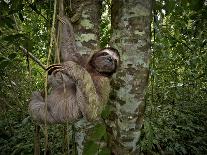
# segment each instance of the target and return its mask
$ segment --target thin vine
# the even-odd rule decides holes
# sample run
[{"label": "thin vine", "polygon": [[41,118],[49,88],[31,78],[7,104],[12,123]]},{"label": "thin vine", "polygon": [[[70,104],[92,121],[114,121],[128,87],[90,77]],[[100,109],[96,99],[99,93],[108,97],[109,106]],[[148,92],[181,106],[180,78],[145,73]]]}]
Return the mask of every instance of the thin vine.
[{"label": "thin vine", "polygon": [[[47,89],[48,77],[48,73],[46,72],[45,78],[45,82],[44,87],[45,85],[44,89],[45,87],[44,92],[45,90],[45,148],[44,155],[48,154],[47,153],[48,145],[48,134],[47,119],[47,103],[48,103],[47,99],[48,95],[47,97],[48,94]],[[55,36],[54,31],[55,33],[55,28],[56,14],[57,4],[57,0],[55,0],[54,3],[54,9],[53,18],[51,30],[50,39],[50,43],[48,51],[47,66],[48,67],[49,65],[51,54],[53,43],[54,38]]]}]

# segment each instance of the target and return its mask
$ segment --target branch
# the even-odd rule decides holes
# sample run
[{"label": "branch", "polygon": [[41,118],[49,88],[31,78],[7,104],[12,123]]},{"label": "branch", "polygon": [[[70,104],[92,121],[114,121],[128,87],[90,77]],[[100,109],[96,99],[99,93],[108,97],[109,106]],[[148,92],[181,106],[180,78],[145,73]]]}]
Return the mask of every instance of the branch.
[{"label": "branch", "polygon": [[169,40],[171,36],[172,40],[173,39],[178,43],[182,44],[183,45],[188,49],[193,52],[194,50],[188,46],[188,44],[182,41],[181,41],[175,37],[171,34],[170,30],[167,29],[168,32],[170,37],[169,38],[167,35],[166,36],[164,32],[163,35],[164,33],[164,37],[168,38]]},{"label": "branch", "polygon": [[45,64],[44,66],[39,59],[35,57],[32,53],[28,52],[24,47],[20,46],[20,49],[22,49],[22,52],[27,56],[28,56],[40,66],[45,70],[46,70]]}]

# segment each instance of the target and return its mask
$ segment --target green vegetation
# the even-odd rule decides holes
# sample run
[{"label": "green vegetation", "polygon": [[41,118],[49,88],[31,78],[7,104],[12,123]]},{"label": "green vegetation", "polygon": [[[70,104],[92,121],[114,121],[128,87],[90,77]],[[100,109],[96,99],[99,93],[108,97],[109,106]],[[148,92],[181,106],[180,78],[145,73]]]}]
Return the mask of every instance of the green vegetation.
[{"label": "green vegetation", "polygon": [[23,3],[21,1],[0,1],[0,72],[0,125],[0,154],[4,155],[13,154],[32,154],[33,150],[33,144],[34,126],[32,122],[28,117],[28,104],[31,93],[33,91],[44,87],[44,74],[43,70],[23,54],[19,47],[22,46],[26,48],[40,59],[44,63],[46,60],[46,56],[49,38],[48,33],[48,29],[49,23],[42,17],[34,11],[32,5],[28,3]]},{"label": "green vegetation", "polygon": [[207,116],[207,45],[207,19],[207,6],[204,1],[196,1],[176,1],[164,1],[156,2],[154,10],[154,17],[152,35],[153,47],[150,70],[151,72],[150,81],[146,98],[146,112],[143,133],[142,149],[149,153],[165,151],[176,154],[207,154],[207,122],[206,124]]},{"label": "green vegetation", "polygon": [[[207,154],[207,94],[207,19],[207,3],[203,0],[164,0],[162,1],[156,1],[153,10],[152,33],[152,55],[151,60],[149,86],[146,95],[146,108],[144,125],[140,143],[140,147],[144,154],[163,154],[167,153],[174,154]],[[32,91],[44,88],[45,75],[42,69],[23,54],[19,47],[22,46],[39,58],[43,64],[46,64],[47,54],[49,44],[52,13],[53,5],[51,1],[40,1],[28,2],[20,0],[2,1],[0,3],[0,105],[0,154],[4,155],[13,154],[33,154],[33,145],[34,125],[32,121],[28,116],[27,107]],[[52,154],[62,154],[63,150],[64,136],[64,126],[57,125],[49,128],[49,145],[52,150]],[[105,126],[97,125],[91,134],[91,138],[86,143],[88,149],[83,151],[89,154],[99,147],[93,140],[107,139],[107,134]],[[110,18],[104,18],[101,27],[102,39],[101,44],[105,47],[110,37],[109,23]],[[110,151],[104,147],[101,154],[109,154]],[[44,147],[44,138],[42,138],[41,143]],[[72,143],[73,145],[73,137],[70,137]],[[108,9],[104,7],[104,12]],[[44,137],[43,132],[40,137]]]}]

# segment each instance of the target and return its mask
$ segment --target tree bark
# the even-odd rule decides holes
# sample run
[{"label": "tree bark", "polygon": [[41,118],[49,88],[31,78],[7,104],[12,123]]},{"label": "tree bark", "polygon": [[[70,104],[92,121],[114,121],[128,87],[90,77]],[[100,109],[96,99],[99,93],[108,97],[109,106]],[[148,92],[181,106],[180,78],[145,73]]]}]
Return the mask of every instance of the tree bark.
[{"label": "tree bark", "polygon": [[100,49],[100,43],[99,39],[100,35],[100,31],[101,13],[101,0],[86,0],[88,1],[82,0],[76,0],[72,1],[72,6],[74,6],[74,10],[78,10],[79,11],[81,9],[80,6],[83,6],[81,13],[80,20],[76,23],[74,25],[74,29],[76,41],[76,43],[78,50],[80,53],[89,55],[93,53],[97,50]]},{"label": "tree bark", "polygon": [[[86,56],[93,54],[95,51],[100,49],[100,40],[99,42],[100,32],[101,12],[101,0],[87,0],[87,2],[84,0],[73,0],[72,3],[72,10],[76,10],[81,12],[78,13],[81,13],[80,18],[78,21],[73,24],[73,26],[75,34],[76,43],[78,51],[79,52],[83,55],[88,55]],[[75,142],[76,140],[78,153],[80,155],[83,153],[84,146],[84,143],[87,138],[87,133],[89,129],[94,126],[92,124],[88,122],[83,118],[74,125],[76,129],[75,137]],[[84,8],[80,8],[81,5]]]},{"label": "tree bark", "polygon": [[111,104],[114,108],[110,118],[107,122],[111,132],[111,142],[112,152],[117,155],[124,154],[122,155],[133,154],[139,154],[139,147],[138,143],[140,139],[141,129],[143,122],[143,117],[145,105],[144,104],[144,99],[145,91],[147,84],[149,71],[148,71],[150,51],[150,21],[152,4],[152,0],[127,0],[114,0],[112,3],[112,31],[113,31],[110,44],[119,50],[121,55],[122,63],[120,69],[114,82],[114,91],[113,91],[116,95],[111,98]]}]

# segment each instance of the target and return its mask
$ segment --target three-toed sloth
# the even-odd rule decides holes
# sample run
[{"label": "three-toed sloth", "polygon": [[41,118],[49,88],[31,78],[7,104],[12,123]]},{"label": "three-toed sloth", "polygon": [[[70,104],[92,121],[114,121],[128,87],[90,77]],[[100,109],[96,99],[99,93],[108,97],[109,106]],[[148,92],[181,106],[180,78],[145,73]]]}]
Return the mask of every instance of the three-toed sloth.
[{"label": "three-toed sloth", "polygon": [[101,112],[106,104],[108,100],[110,91],[110,78],[116,71],[119,64],[120,58],[118,51],[113,48],[109,47],[101,50],[92,55],[89,61],[85,63],[82,57],[77,61],[67,61],[61,64],[57,65],[53,65],[48,68],[48,86],[50,87],[50,91],[47,96],[47,100],[40,92],[34,92],[31,98],[29,105],[29,111],[34,120],[40,123],[44,123],[45,121],[50,124],[57,123],[74,122],[84,116],[89,122],[95,120],[100,117]]}]

